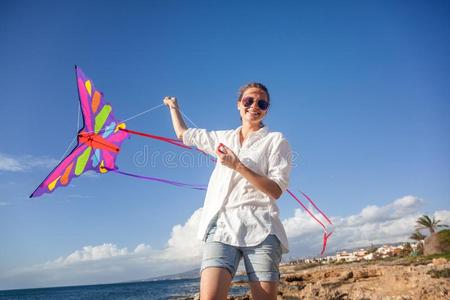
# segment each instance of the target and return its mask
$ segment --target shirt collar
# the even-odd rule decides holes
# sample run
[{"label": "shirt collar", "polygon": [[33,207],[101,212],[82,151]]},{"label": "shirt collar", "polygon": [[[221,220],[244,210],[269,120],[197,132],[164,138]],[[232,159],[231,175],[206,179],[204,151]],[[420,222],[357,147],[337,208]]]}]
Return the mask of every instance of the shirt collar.
[{"label": "shirt collar", "polygon": [[[265,126],[254,132],[253,132],[247,137],[248,141],[248,142],[252,142],[255,140],[265,137],[269,132],[269,128],[265,125]],[[236,136],[237,134],[238,141],[239,139],[239,134],[242,128],[242,126],[239,126],[235,131]]]}]

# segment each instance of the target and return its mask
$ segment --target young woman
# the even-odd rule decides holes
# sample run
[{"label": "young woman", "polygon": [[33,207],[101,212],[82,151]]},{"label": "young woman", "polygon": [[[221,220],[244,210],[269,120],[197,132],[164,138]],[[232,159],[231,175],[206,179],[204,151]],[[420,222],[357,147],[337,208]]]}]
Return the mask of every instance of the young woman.
[{"label": "young woman", "polygon": [[287,140],[278,132],[270,132],[262,122],[268,111],[270,104],[270,97],[267,88],[259,83],[250,83],[240,89],[237,105],[243,125],[236,129],[220,131],[208,131],[204,129],[187,128],[179,111],[179,107],[175,98],[171,97],[164,98],[164,103],[169,107],[175,132],[178,138],[182,139],[184,144],[196,147],[210,154],[217,156],[218,160],[209,182],[198,233],[198,237],[205,242],[201,270],[200,299],[226,299],[231,282],[241,258],[243,258],[252,293],[254,299],[276,299],[279,276],[279,265],[282,253],[288,252],[288,244],[286,234],[279,217],[279,211],[276,201],[288,187],[291,164],[291,151]]}]

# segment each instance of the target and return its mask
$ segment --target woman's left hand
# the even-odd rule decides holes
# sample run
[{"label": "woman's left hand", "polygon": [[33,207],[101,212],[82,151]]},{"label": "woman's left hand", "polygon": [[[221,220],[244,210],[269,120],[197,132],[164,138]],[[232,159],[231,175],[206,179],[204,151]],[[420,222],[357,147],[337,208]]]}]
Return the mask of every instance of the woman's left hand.
[{"label": "woman's left hand", "polygon": [[236,154],[229,148],[223,144],[221,143],[220,143],[216,150],[216,153],[221,164],[226,166],[234,170],[235,170],[239,167],[240,161]]}]

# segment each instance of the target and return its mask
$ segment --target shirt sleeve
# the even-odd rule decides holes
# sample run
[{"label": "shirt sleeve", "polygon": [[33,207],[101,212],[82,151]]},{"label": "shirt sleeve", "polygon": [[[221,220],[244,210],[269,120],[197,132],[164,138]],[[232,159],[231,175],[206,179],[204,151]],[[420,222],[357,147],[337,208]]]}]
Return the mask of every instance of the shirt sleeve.
[{"label": "shirt sleeve", "polygon": [[188,146],[194,146],[203,151],[211,155],[216,156],[215,151],[219,144],[220,135],[218,131],[208,131],[205,129],[193,128],[189,128],[184,132],[183,137],[183,143]]},{"label": "shirt sleeve", "polygon": [[281,140],[273,147],[269,157],[268,178],[272,180],[278,184],[283,193],[285,192],[289,185],[289,178],[292,165],[292,155],[291,148],[287,140],[281,137]]}]

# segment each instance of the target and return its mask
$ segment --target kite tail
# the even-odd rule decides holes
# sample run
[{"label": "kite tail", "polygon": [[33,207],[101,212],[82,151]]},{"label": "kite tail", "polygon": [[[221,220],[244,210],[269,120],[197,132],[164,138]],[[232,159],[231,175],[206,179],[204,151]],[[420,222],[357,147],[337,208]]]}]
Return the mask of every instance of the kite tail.
[{"label": "kite tail", "polygon": [[327,221],[330,225],[333,225],[331,221],[326,215],[326,214],[322,212],[310,197],[304,193],[305,192],[300,191],[304,196],[313,206]]},{"label": "kite tail", "polygon": [[208,186],[204,185],[189,184],[171,180],[153,177],[139,175],[121,171],[117,169],[112,169],[104,168],[110,171],[119,174],[136,178],[150,181],[154,181],[168,184],[180,187],[188,188],[196,190],[201,190],[206,191],[207,187]]},{"label": "kite tail", "polygon": [[333,232],[331,232],[327,234],[326,231],[325,231],[323,235],[323,245],[320,255],[322,256],[326,249],[327,242],[328,238],[332,235]]},{"label": "kite tail", "polygon": [[[322,249],[320,254],[321,256],[325,252],[328,239],[332,234],[332,232],[328,233],[326,227],[305,205],[288,189],[287,190],[287,191],[302,207],[323,229],[323,244]],[[331,226],[333,224],[332,223],[328,217],[323,213],[307,195],[302,192],[301,192],[307,199],[328,222]]]},{"label": "kite tail", "polygon": [[193,148],[189,146],[184,145],[180,140],[164,137],[156,135],[149,134],[136,131],[128,129],[123,128],[119,128],[119,129],[128,133],[137,135],[162,141],[187,149],[192,150]]},{"label": "kite tail", "polygon": [[202,150],[197,148],[193,148],[196,150],[206,156],[209,157],[210,160],[215,163],[217,162],[217,159],[213,157],[209,154]]},{"label": "kite tail", "polygon": [[[191,150],[195,150],[209,157],[209,154],[200,149],[184,145],[180,140],[165,137],[146,133],[136,131],[128,129],[123,128],[119,128],[119,129],[128,133],[137,135],[141,136],[158,140],[172,144],[179,147]],[[210,157],[211,161],[216,162],[216,159]]]}]

